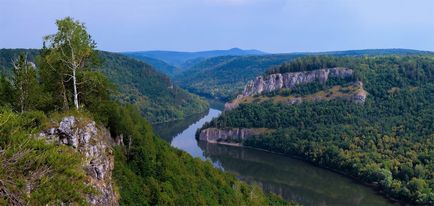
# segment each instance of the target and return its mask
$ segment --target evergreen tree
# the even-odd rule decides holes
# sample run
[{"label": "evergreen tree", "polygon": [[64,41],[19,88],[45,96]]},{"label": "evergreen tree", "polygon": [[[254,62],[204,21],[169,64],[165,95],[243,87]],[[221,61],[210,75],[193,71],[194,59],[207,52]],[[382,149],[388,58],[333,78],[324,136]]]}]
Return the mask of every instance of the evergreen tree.
[{"label": "evergreen tree", "polygon": [[14,85],[16,101],[16,106],[18,111],[22,112],[34,109],[38,107],[41,103],[44,96],[40,93],[42,92],[39,86],[36,73],[36,67],[34,63],[28,62],[26,56],[21,53],[17,60],[13,64],[14,70]]},{"label": "evergreen tree", "polygon": [[0,76],[0,106],[11,105],[13,101],[14,97],[13,96],[13,89],[11,83],[4,77],[6,76]]}]

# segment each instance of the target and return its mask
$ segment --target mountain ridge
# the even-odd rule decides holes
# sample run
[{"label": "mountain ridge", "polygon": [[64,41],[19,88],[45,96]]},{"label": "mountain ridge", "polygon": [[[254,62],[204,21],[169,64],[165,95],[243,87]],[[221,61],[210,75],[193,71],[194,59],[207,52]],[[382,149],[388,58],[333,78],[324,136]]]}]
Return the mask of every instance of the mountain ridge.
[{"label": "mountain ridge", "polygon": [[413,55],[434,54],[432,51],[423,51],[408,49],[367,49],[363,50],[330,51],[326,52],[306,52],[288,53],[245,56],[222,56],[209,58],[194,65],[187,70],[174,77],[174,81],[183,88],[191,92],[208,98],[217,99],[221,101],[228,101],[241,92],[245,84],[250,80],[261,75],[269,69],[273,67],[300,57],[320,55],[321,56],[348,56],[403,55]]},{"label": "mountain ridge", "polygon": [[194,59],[203,58],[209,58],[219,56],[229,56],[234,55],[234,56],[257,55],[267,54],[266,53],[255,49],[245,50],[238,48],[233,48],[226,50],[212,50],[192,52],[175,51],[163,50],[138,51],[130,52],[120,52],[128,56],[139,58],[137,57],[148,57],[161,60],[167,63],[176,67],[183,67],[183,64]]}]

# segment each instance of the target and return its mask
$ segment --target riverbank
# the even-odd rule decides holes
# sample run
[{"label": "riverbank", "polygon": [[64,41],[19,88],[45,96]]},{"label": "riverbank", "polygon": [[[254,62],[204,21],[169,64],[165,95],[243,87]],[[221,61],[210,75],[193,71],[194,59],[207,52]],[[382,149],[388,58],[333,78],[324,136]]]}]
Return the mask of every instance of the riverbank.
[{"label": "riverbank", "polygon": [[317,167],[330,171],[343,177],[348,178],[359,184],[370,188],[376,192],[378,194],[386,198],[390,203],[399,205],[403,206],[406,205],[410,205],[409,203],[405,202],[402,201],[389,196],[388,194],[381,190],[381,189],[379,185],[375,183],[369,183],[362,181],[359,177],[352,175],[346,173],[333,168],[329,167],[323,165],[315,164],[315,162],[310,161],[304,157],[295,155],[276,152],[269,150],[264,149],[255,147],[242,145],[241,143],[233,143],[221,141],[202,141],[212,144],[221,145],[240,148],[245,148],[264,152],[285,157],[299,160],[311,165]]},{"label": "riverbank", "polygon": [[231,142],[231,144],[226,146],[226,141],[219,144],[208,144],[204,141],[197,141],[195,134],[205,123],[210,121],[221,114],[221,110],[210,109],[206,116],[199,115],[192,118],[188,118],[184,121],[179,121],[160,125],[159,135],[165,138],[171,145],[188,153],[192,156],[204,160],[211,160],[215,167],[235,174],[237,178],[256,185],[260,186],[264,191],[278,194],[288,200],[293,200],[308,206],[325,205],[323,206],[346,205],[363,206],[367,205],[384,206],[394,206],[387,199],[380,195],[370,188],[356,182],[351,179],[328,170],[313,166],[310,162],[302,161],[298,158],[293,158],[263,150],[257,149],[247,149],[235,142]]}]

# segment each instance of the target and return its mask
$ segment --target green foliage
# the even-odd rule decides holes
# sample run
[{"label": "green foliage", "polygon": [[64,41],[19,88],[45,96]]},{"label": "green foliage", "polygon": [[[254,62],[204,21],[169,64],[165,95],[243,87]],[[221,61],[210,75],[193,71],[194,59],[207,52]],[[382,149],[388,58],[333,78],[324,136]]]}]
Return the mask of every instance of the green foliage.
[{"label": "green foliage", "polygon": [[85,196],[93,191],[84,184],[85,178],[84,172],[81,166],[83,157],[67,146],[57,146],[53,144],[49,144],[44,141],[31,137],[32,134],[40,129],[46,118],[44,114],[40,112],[25,113],[18,115],[5,108],[0,108],[0,165],[0,204],[11,205],[27,204],[34,205],[39,205],[67,203],[75,203],[81,205],[87,205]]},{"label": "green foliage", "polygon": [[[19,59],[14,71],[14,88],[2,75],[0,82],[0,104],[5,105],[19,105],[22,113],[18,115],[5,107],[0,107],[0,205],[87,205],[86,196],[94,191],[85,184],[88,180],[82,167],[84,157],[77,151],[65,145],[57,145],[45,139],[38,139],[36,133],[42,130],[43,125],[49,125],[44,112],[52,114],[52,121],[57,122],[59,117],[68,114],[86,117],[90,116],[107,127],[114,138],[122,138],[125,144],[115,149],[115,167],[113,176],[120,193],[120,204],[125,205],[251,205],[286,204],[282,200],[274,196],[269,198],[257,187],[252,187],[213,167],[211,163],[196,159],[184,152],[175,149],[154,134],[150,125],[135,106],[128,104],[124,106],[110,98],[113,89],[112,85],[101,71],[105,72],[114,83],[118,85],[124,98],[147,98],[153,107],[161,106],[158,111],[169,115],[150,113],[159,121],[182,117],[196,111],[203,111],[207,106],[203,101],[173,85],[168,78],[142,63],[122,56],[103,52],[98,53],[106,60],[101,67],[96,67],[95,44],[87,33],[83,24],[68,17],[57,21],[58,30],[56,34],[47,36],[40,56],[36,58],[41,69],[37,70],[28,63],[22,54]],[[37,105],[33,98],[47,98],[51,102],[46,102],[42,111],[24,112],[31,109],[37,109]],[[11,88],[16,90],[18,99],[9,98]],[[69,111],[71,105],[77,108]],[[81,107],[78,106],[78,96],[80,100]],[[121,103],[137,103],[126,101]]]},{"label": "green foliage", "polygon": [[333,68],[338,66],[337,61],[338,57],[326,56],[310,56],[312,57],[308,57],[298,58],[290,62],[288,62],[272,68],[267,71],[267,74],[279,73],[296,72],[305,71],[309,71],[327,68]]},{"label": "green foliage", "polygon": [[145,116],[152,123],[169,121],[170,120],[181,119],[192,114],[204,112],[208,107],[207,103],[202,99],[185,91],[172,83],[169,78],[163,74],[155,70],[150,66],[142,62],[117,54],[105,52],[99,52],[98,55],[102,60],[102,64],[97,70],[103,72],[117,88],[120,92],[114,96],[121,102],[128,104],[133,104],[139,107],[141,114]]},{"label": "green foliage", "polygon": [[126,53],[125,55],[129,56],[130,57],[144,62],[145,63],[150,65],[157,70],[163,73],[172,78],[177,74],[179,74],[182,70],[179,68],[166,63],[167,62],[162,61],[158,59],[148,57],[133,53]]},{"label": "green foliage", "polygon": [[[430,56],[410,56],[398,57],[391,56],[387,57],[337,58],[324,58],[319,62],[353,68],[358,78],[362,80],[368,93],[367,101],[363,104],[355,104],[349,101],[337,100],[318,102],[308,102],[297,105],[277,105],[269,103],[241,105],[236,109],[225,113],[217,119],[204,127],[242,127],[275,128],[275,132],[247,139],[243,144],[276,152],[300,156],[316,164],[338,170],[367,182],[376,183],[388,195],[401,200],[424,205],[432,205],[434,201],[434,181],[432,172],[434,149],[434,83],[434,58]],[[300,61],[308,65],[310,61],[316,66],[316,58],[308,58]],[[304,68],[317,68],[312,65]]]},{"label": "green foliage", "polygon": [[245,84],[250,80],[263,73],[269,67],[280,64],[300,56],[299,54],[289,54],[287,55],[272,55],[250,56],[225,56],[212,58],[199,62],[184,72],[174,77],[175,82],[189,91],[211,99],[218,99],[223,101],[227,101],[234,97],[241,92]]},{"label": "green foliage", "polygon": [[[147,119],[153,123],[181,119],[192,114],[200,113],[207,110],[208,106],[206,101],[193,94],[189,93],[173,84],[168,77],[155,70],[150,66],[142,62],[117,54],[100,51],[96,55],[96,64],[90,69],[82,71],[86,73],[90,71],[102,72],[114,86],[118,92],[110,91],[110,95],[121,102],[127,104],[133,104],[139,107],[141,112]],[[26,52],[28,59],[36,62],[39,75],[39,80],[48,97],[51,97],[44,105],[43,111],[56,110],[65,110],[72,106],[72,89],[71,82],[66,82],[70,78],[64,74],[69,71],[62,63],[57,61],[56,55],[50,54],[54,51],[44,48],[41,50],[28,50],[0,49],[0,67],[4,68],[6,77],[11,77],[12,65],[8,62],[8,58],[16,59],[20,52]],[[80,88],[86,83],[85,76],[79,73],[78,78],[79,85],[80,94],[79,95],[80,101],[85,101],[86,97],[84,97],[86,91]]]},{"label": "green foliage", "polygon": [[0,106],[10,106],[12,105],[14,101],[13,90],[12,84],[5,78],[5,76],[0,75]]},{"label": "green foliage", "polygon": [[[81,91],[77,87],[81,83],[77,76],[82,75],[84,71],[95,64],[95,52],[96,44],[87,32],[84,24],[69,17],[64,18],[56,21],[58,32],[55,34],[44,37],[44,50],[46,45],[48,45],[48,52],[43,53],[45,56],[41,59],[50,60],[46,62],[54,72],[62,75],[62,78],[54,79],[64,85],[61,89],[65,88],[68,82],[72,88],[74,108],[78,109],[81,103],[79,100],[79,95]],[[54,64],[60,67],[54,67],[53,64]],[[64,95],[67,91],[63,91]],[[65,104],[63,108],[67,108]]]},{"label": "green foliage", "polygon": [[42,93],[42,89],[39,85],[37,78],[37,74],[36,67],[27,61],[27,57],[23,53],[15,60],[14,67],[14,76],[13,80],[14,90],[12,94],[16,99],[15,101],[17,110],[22,112],[36,109],[41,107],[46,102],[46,98]]},{"label": "green foliage", "polygon": [[[300,57],[310,56],[325,55],[338,57],[343,56],[358,56],[391,55],[408,55],[429,54],[432,52],[427,52],[414,50],[396,49],[379,49],[375,50],[365,50],[343,51],[315,53],[296,53],[282,54],[243,56],[221,56],[207,59],[198,62],[187,68],[180,74],[173,77],[176,83],[189,91],[211,99],[218,99],[226,102],[236,97],[243,89],[246,83],[251,80],[269,70],[285,62],[294,60]],[[327,66],[334,66],[332,64]]]},{"label": "green foliage", "polygon": [[20,53],[21,54],[25,54],[26,57],[29,62],[36,62],[36,57],[39,53],[39,49],[0,49],[0,74],[7,76],[12,76],[13,72],[13,64],[14,60],[18,58]]},{"label": "green foliage", "polygon": [[151,127],[133,106],[115,108],[112,122],[116,124],[111,126],[113,135],[123,135],[126,148],[117,147],[115,151],[115,163],[114,178],[118,186],[121,195],[120,204],[125,205],[289,205],[280,198],[273,196],[265,196],[261,190],[256,187],[248,185],[239,181],[233,176],[214,168],[210,162],[204,162],[200,159],[194,158],[182,151],[173,148],[153,133]]}]

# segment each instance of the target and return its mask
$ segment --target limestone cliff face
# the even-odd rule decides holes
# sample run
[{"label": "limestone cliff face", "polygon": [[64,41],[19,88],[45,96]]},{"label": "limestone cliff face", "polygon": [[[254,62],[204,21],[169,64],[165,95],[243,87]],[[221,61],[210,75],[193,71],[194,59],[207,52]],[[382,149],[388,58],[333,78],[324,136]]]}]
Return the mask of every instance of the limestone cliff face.
[{"label": "limestone cliff face", "polygon": [[346,68],[330,68],[328,69],[322,69],[310,71],[302,72],[293,72],[281,74],[279,73],[269,75],[264,77],[260,76],[255,79],[248,82],[244,89],[243,96],[250,96],[270,92],[278,90],[284,88],[293,88],[299,85],[311,83],[317,81],[321,83],[326,83],[329,77],[335,77],[342,78],[351,77],[353,74],[353,70]]},{"label": "limestone cliff face", "polygon": [[89,195],[87,198],[90,205],[102,205],[106,206],[114,205],[118,205],[118,196],[114,189],[114,184],[112,178],[112,172],[114,168],[114,157],[112,153],[111,142],[111,138],[109,132],[104,129],[99,129],[93,121],[86,120],[72,116],[63,118],[58,127],[54,127],[40,133],[39,137],[55,144],[59,144],[68,145],[84,155],[85,161],[83,168],[88,176],[88,180],[87,184],[91,185],[96,191],[96,194]]},{"label": "limestone cliff face", "polygon": [[210,143],[214,143],[236,141],[241,141],[247,138],[252,136],[257,135],[264,133],[267,129],[263,128],[229,128],[225,129],[213,128],[202,129],[199,135],[199,140],[204,141],[206,141]]},{"label": "limestone cliff face", "polygon": [[[256,79],[248,82],[242,94],[235,99],[241,99],[244,97],[258,95],[275,91],[284,88],[293,88],[299,85],[308,84],[317,81],[321,83],[326,83],[330,77],[345,78],[353,76],[353,70],[346,68],[339,67],[333,68],[322,69],[310,71],[300,72],[278,73],[265,76],[266,77],[260,76],[256,77]],[[239,105],[237,101],[233,101],[225,104],[225,110],[230,110],[235,108]],[[359,100],[365,99],[360,96]]]}]

